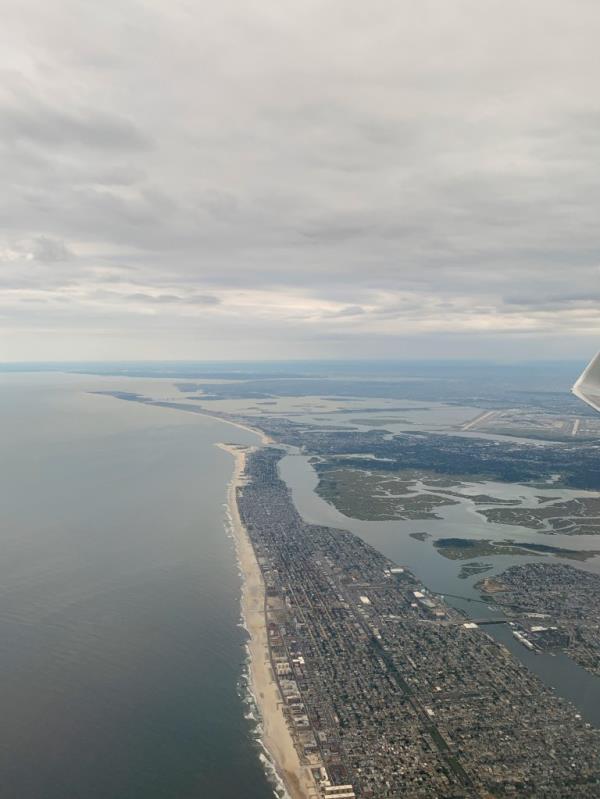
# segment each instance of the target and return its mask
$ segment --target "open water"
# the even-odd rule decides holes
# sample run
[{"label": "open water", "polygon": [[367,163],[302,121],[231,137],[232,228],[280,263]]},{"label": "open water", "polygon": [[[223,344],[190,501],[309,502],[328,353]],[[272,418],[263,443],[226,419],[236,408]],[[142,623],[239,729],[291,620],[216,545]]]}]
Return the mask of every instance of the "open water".
[{"label": "open water", "polygon": [[[230,456],[213,445],[220,441],[257,444],[253,434],[201,415],[127,402],[90,393],[109,389],[134,391],[158,398],[173,394],[171,381],[85,376],[50,373],[0,374],[0,687],[0,798],[16,799],[267,799],[275,794],[259,758],[258,735],[243,684],[245,634],[239,619],[240,581],[231,540],[226,535],[225,495],[233,466]],[[280,466],[301,514],[309,521],[351,529],[399,563],[408,565],[431,590],[466,597],[452,602],[477,615],[468,600],[479,596],[474,581],[458,579],[459,563],[441,558],[430,544],[410,538],[410,531],[427,531],[434,535],[546,539],[521,528],[491,525],[466,504],[443,509],[445,519],[435,522],[362,522],[345,517],[315,494],[316,476],[306,457],[289,455]],[[564,656],[535,656],[516,643],[506,628],[487,628],[561,694],[573,701],[591,722],[600,726],[600,682]],[[591,536],[580,543],[573,537],[551,536],[553,544],[599,548]],[[510,558],[484,558],[497,573],[510,564]],[[577,567],[599,570],[598,558]]]},{"label": "open water", "polygon": [[0,703],[0,797],[9,799],[265,799],[274,795],[257,755],[252,726],[238,685],[245,657],[244,632],[239,625],[239,578],[232,543],[225,533],[223,505],[234,462],[214,442],[257,443],[256,436],[209,418],[91,395],[88,391],[116,387],[112,379],[51,374],[0,375]]}]

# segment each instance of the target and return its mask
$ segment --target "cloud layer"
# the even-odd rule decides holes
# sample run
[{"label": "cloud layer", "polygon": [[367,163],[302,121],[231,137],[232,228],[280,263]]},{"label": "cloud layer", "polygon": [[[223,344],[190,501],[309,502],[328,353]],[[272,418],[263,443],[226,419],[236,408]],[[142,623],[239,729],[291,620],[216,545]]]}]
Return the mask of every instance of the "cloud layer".
[{"label": "cloud layer", "polygon": [[562,0],[455,0],[376,0],[367,4],[351,0],[198,3],[187,0],[105,0],[101,4],[76,0],[7,0],[3,13],[0,95],[0,158],[3,190],[0,205],[0,360],[82,358],[173,358],[391,356],[586,357],[600,343],[600,94],[600,8],[595,0],[567,4]]}]

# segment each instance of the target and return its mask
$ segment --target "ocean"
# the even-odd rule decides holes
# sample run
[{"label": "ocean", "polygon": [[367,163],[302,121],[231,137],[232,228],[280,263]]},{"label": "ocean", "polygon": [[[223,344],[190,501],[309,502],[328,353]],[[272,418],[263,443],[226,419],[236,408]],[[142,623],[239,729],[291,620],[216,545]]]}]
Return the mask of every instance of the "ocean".
[{"label": "ocean", "polygon": [[[277,793],[259,744],[260,729],[245,683],[245,632],[240,623],[240,577],[228,528],[226,501],[234,460],[215,443],[259,444],[259,438],[251,432],[202,415],[121,400],[94,392],[112,390],[133,391],[158,399],[174,395],[170,378],[16,372],[0,374],[0,509],[0,798],[13,799],[267,799]],[[317,478],[307,456],[290,451],[280,466],[299,511],[307,521],[350,529],[401,565],[407,565],[429,587],[469,614],[481,612],[475,576],[468,580],[459,578],[460,563],[441,558],[432,547],[410,536],[416,529],[430,534],[532,538],[529,530],[491,524],[463,504],[443,509],[443,519],[423,522],[368,522],[345,517],[315,493]],[[589,722],[600,725],[600,681],[564,655],[533,655],[513,640],[508,629],[494,625],[488,630],[544,681],[575,705]],[[552,544],[600,548],[592,538],[552,536]],[[510,565],[512,558],[485,556],[495,574]],[[529,491],[525,486],[490,485],[490,492]],[[598,571],[597,558],[577,566]],[[521,563],[540,559],[536,557],[514,559]]]},{"label": "ocean", "polygon": [[126,384],[128,379],[38,373],[0,374],[0,509],[0,796],[7,799],[265,799],[274,793],[260,762],[255,730],[244,695],[245,632],[240,625],[240,581],[233,546],[226,529],[226,490],[234,465],[229,455],[214,446],[217,441],[257,444],[254,434],[206,417],[126,402],[89,393]]}]

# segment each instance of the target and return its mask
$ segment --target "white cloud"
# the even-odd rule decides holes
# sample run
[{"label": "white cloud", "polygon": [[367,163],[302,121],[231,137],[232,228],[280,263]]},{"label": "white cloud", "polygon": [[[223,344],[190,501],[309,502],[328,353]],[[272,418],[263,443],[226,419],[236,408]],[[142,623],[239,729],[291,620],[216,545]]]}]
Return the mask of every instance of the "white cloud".
[{"label": "white cloud", "polygon": [[70,0],[8,0],[3,17],[2,90],[0,94],[0,161],[2,168],[0,267],[0,359],[37,358],[36,331],[44,328],[46,357],[236,357],[245,348],[251,356],[346,355],[349,341],[364,354],[395,354],[399,342],[410,340],[411,354],[428,354],[436,342],[453,345],[455,356],[479,355],[484,339],[489,351],[537,356],[587,354],[599,332],[598,289],[600,186],[600,102],[597,98],[600,8],[594,0],[582,0],[574,7],[559,1],[379,0],[366,4],[354,0],[193,3],[189,0],[106,0],[99,7]]}]

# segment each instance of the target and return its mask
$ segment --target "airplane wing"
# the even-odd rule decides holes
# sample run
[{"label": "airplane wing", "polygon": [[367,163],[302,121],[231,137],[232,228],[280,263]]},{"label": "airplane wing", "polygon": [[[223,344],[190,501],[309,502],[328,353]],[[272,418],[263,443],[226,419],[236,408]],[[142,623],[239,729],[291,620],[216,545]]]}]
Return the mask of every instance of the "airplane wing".
[{"label": "airplane wing", "polygon": [[597,411],[600,411],[600,351],[590,363],[576,382],[571,390],[573,394],[585,402]]}]

